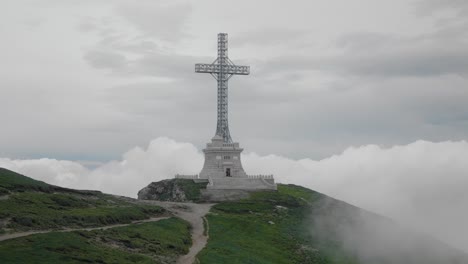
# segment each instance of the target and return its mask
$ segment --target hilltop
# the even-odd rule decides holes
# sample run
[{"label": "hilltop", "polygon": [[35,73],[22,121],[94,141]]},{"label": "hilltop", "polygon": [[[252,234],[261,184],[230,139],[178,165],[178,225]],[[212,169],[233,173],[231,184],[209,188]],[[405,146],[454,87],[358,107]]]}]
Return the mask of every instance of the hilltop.
[{"label": "hilltop", "polygon": [[388,219],[300,186],[279,184],[277,192],[260,192],[252,194],[249,199],[220,203],[214,206],[207,218],[209,225],[209,239],[207,245],[198,256],[201,263],[305,263],[368,264],[372,263],[413,264],[419,263],[430,264],[468,263],[468,256],[462,252],[454,249],[430,237],[404,229]]},{"label": "hilltop", "polygon": [[[189,180],[176,179],[150,184],[158,193],[147,189],[140,198],[161,200],[138,200],[106,194],[96,191],[82,191],[53,186],[4,169],[0,169],[0,263],[38,262],[43,263],[77,263],[90,262],[113,263],[174,263],[179,259],[180,263],[191,263],[181,261],[181,257],[190,252],[191,260],[196,256],[196,263],[316,263],[320,264],[339,263],[355,264],[360,263],[435,263],[468,263],[467,255],[430,237],[401,228],[390,220],[300,186],[279,184],[278,191],[264,191],[252,193],[249,198],[218,203],[209,209],[211,205],[192,203],[200,200],[200,190],[206,187],[202,184],[196,184]],[[202,219],[198,207],[210,212]],[[186,222],[198,216],[198,221]],[[10,238],[16,234],[21,234],[19,238]],[[205,237],[202,244],[197,239]]]},{"label": "hilltop", "polygon": [[[207,246],[196,256],[201,263],[361,263],[391,263],[400,264],[423,263],[427,264],[454,263],[468,263],[468,256],[463,252],[453,248],[429,236],[401,227],[389,219],[332,198],[320,193],[300,186],[288,184],[278,184],[278,191],[264,191],[252,193],[249,198],[223,202],[214,205],[205,219],[209,237]],[[202,192],[206,184],[196,183],[191,180],[173,179],[150,183],[138,193],[139,199],[184,202],[203,200]]]}]

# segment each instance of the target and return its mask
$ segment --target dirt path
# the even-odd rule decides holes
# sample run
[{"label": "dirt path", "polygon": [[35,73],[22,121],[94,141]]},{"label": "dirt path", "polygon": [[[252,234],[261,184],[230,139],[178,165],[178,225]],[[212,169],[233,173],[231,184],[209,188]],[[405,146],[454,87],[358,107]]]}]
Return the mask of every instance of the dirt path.
[{"label": "dirt path", "polygon": [[151,201],[143,201],[146,203],[157,205],[163,207],[171,212],[177,216],[189,222],[192,226],[192,246],[190,249],[188,254],[180,257],[177,261],[178,264],[190,264],[194,263],[196,255],[204,248],[209,237],[204,235],[204,231],[203,218],[209,211],[214,204],[206,204],[184,203],[169,202]]},{"label": "dirt path", "polygon": [[58,230],[47,230],[35,231],[21,232],[9,234],[0,235],[0,241],[3,241],[20,237],[29,236],[29,235],[46,233],[55,232],[66,232],[79,231],[83,231],[100,230],[98,229],[104,230],[117,227],[121,227],[128,226],[132,224],[137,224],[149,222],[154,222],[169,218],[171,217],[165,216],[163,217],[158,217],[142,220],[132,221],[131,223],[127,224],[120,224],[103,226],[99,227],[85,228],[69,228]]},{"label": "dirt path", "polygon": [[[191,233],[192,239],[192,245],[187,255],[181,256],[177,261],[178,264],[191,264],[195,262],[195,257],[205,246],[208,239],[208,235],[204,236],[204,227],[203,220],[206,215],[214,204],[179,203],[177,202],[166,202],[143,200],[138,201],[141,203],[156,205],[163,207],[176,216],[188,221],[192,227]],[[164,219],[171,218],[165,215],[164,217],[152,218],[146,220],[136,221],[129,224],[123,224],[111,225],[99,227],[56,230],[47,230],[23,232],[17,233],[0,235],[0,241],[37,234],[55,232],[88,231],[101,229],[105,230],[110,228],[127,226],[133,224],[158,221]]]}]

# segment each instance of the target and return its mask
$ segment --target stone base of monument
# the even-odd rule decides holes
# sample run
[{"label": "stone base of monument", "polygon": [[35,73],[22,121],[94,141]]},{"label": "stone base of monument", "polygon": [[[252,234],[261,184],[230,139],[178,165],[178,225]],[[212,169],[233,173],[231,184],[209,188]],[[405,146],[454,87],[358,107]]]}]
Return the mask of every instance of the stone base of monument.
[{"label": "stone base of monument", "polygon": [[196,176],[198,175],[176,175],[176,179],[188,179],[192,180],[196,183],[206,183],[206,189],[200,189],[200,202],[212,202],[231,201],[248,198],[251,193],[259,191],[277,191],[277,186],[272,175],[257,175],[247,176],[247,178],[235,178],[233,177],[201,179]]},{"label": "stone base of monument", "polygon": [[201,190],[201,201],[208,202],[234,201],[242,199],[249,198],[250,194],[254,192],[261,191],[252,189],[250,190],[238,190],[240,189],[235,190],[231,189],[232,190],[220,189],[204,189],[206,190]]},{"label": "stone base of monument", "polygon": [[216,135],[212,138],[211,143],[207,143],[206,147],[203,151],[205,155],[205,159],[203,167],[198,177],[202,179],[215,178],[246,178],[247,176],[242,166],[240,156],[243,149],[239,147],[239,143],[225,143],[220,135]]},{"label": "stone base of monument", "polygon": [[207,143],[206,147],[203,151],[205,155],[205,160],[203,168],[199,175],[176,175],[176,178],[185,179],[192,179],[195,183],[203,182],[207,182],[206,189],[202,190],[202,200],[209,201],[221,201],[242,199],[248,197],[249,193],[256,191],[268,190],[275,191],[277,188],[273,175],[247,175],[242,167],[240,154],[244,150],[239,147],[239,143],[226,143],[221,136],[216,135],[212,138],[211,143]]},{"label": "stone base of monument", "polygon": [[262,175],[248,176],[243,169],[240,155],[243,149],[239,147],[239,143],[228,143],[224,142],[222,137],[216,135],[212,138],[211,143],[207,143],[206,147],[203,151],[205,155],[205,160],[203,168],[199,174],[198,179],[205,179],[209,180],[207,187],[207,189],[237,190],[276,190],[276,185],[272,175]]},{"label": "stone base of monument", "polygon": [[258,179],[248,178],[232,178],[228,179],[224,178],[219,178],[215,179],[211,179],[207,185],[205,189],[201,190],[201,200],[211,202],[232,201],[241,199],[248,198],[251,193],[259,191],[276,191],[277,187],[272,178],[268,180],[257,178]]},{"label": "stone base of monument", "polygon": [[265,179],[266,176],[260,176],[257,178],[227,178],[229,177],[221,178],[216,178],[210,179],[206,189],[210,190],[217,190],[215,189],[222,190],[276,190],[277,188],[273,178]]}]

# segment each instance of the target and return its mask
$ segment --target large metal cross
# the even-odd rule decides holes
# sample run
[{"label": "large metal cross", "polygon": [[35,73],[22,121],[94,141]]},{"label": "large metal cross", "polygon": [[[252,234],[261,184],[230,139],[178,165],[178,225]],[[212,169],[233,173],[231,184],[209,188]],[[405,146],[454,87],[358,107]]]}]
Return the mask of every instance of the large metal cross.
[{"label": "large metal cross", "polygon": [[250,66],[237,66],[228,58],[227,45],[227,33],[218,33],[218,58],[211,64],[195,64],[195,72],[200,73],[209,73],[217,80],[218,86],[217,111],[217,124],[216,135],[221,136],[226,143],[232,143],[228,125],[228,80],[234,75],[248,75],[250,72]]}]

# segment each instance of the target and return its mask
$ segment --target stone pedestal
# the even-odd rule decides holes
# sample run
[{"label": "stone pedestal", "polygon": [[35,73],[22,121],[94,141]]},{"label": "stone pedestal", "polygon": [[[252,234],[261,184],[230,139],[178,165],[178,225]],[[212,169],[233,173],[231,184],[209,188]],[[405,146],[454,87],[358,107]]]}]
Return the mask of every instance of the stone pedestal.
[{"label": "stone pedestal", "polygon": [[203,168],[199,175],[199,179],[206,179],[211,178],[211,179],[228,177],[235,178],[248,178],[241,164],[240,153],[244,150],[239,147],[239,143],[227,143],[223,142],[223,138],[217,135],[212,139],[212,142],[207,144],[206,148],[202,150],[205,154],[205,160]]},{"label": "stone pedestal", "polygon": [[221,136],[216,135],[206,147],[203,151],[205,155],[205,160],[203,168],[199,175],[176,175],[176,178],[187,179],[191,179],[197,182],[207,182],[205,193],[209,197],[213,196],[217,199],[221,199],[219,194],[224,190],[230,194],[222,199],[233,199],[239,196],[239,192],[243,195],[251,191],[264,190],[276,190],[277,186],[272,175],[247,175],[242,167],[240,154],[244,150],[239,147],[239,143],[226,143]]}]

